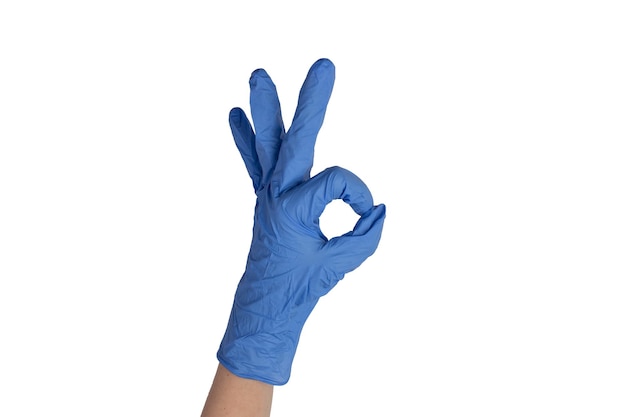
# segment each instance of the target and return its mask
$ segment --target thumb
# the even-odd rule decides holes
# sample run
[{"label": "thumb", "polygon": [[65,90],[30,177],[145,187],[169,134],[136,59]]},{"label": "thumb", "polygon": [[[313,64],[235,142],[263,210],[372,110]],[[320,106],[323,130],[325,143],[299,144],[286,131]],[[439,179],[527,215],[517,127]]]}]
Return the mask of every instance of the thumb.
[{"label": "thumb", "polygon": [[359,266],[370,256],[374,253],[378,246],[382,234],[382,230],[386,213],[386,206],[382,204],[372,208],[368,212],[364,213],[356,224],[353,231],[347,233],[341,236],[330,239],[324,246],[325,258],[329,267],[341,276],[355,269]]}]

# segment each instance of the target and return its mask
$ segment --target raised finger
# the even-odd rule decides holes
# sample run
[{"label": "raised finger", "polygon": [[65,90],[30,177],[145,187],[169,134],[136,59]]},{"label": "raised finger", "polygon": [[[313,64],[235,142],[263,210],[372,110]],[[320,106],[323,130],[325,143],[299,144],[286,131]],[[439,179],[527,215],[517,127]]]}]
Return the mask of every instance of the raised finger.
[{"label": "raised finger", "polygon": [[335,66],[329,59],[320,59],[313,64],[309,71],[301,89],[294,118],[281,146],[275,172],[272,180],[276,183],[279,194],[308,179],[313,165],[314,148],[318,133],[322,125],[329,100],[333,89],[335,77]]},{"label": "raised finger", "polygon": [[237,147],[241,155],[250,176],[252,180],[255,191],[259,189],[262,175],[262,171],[255,146],[255,136],[253,130],[249,121],[242,109],[238,108],[233,108],[229,114],[229,124]]},{"label": "raised finger", "polygon": [[272,171],[275,167],[282,139],[285,133],[281,110],[276,88],[273,82],[265,70],[261,69],[257,69],[252,74],[250,78],[250,99],[251,111],[256,137],[256,150],[263,174],[262,184],[266,184]]}]

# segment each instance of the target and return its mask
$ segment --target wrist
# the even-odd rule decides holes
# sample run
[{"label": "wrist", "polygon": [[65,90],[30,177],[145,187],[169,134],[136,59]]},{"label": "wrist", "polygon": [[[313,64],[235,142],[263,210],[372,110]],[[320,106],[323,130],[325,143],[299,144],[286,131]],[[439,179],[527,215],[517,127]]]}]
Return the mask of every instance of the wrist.
[{"label": "wrist", "polygon": [[285,319],[274,319],[258,315],[238,306],[235,302],[232,308],[228,324],[217,354],[218,361],[231,372],[239,377],[253,379],[274,385],[285,385],[289,379],[302,327],[294,325],[293,320]]}]

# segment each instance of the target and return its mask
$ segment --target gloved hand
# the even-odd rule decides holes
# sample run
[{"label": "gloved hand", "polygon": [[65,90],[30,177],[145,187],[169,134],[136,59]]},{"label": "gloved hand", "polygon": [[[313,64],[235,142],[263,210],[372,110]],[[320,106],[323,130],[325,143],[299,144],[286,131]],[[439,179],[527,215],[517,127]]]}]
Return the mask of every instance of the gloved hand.
[{"label": "gloved hand", "polygon": [[[265,71],[258,68],[250,77],[250,106],[256,134],[241,108],[232,108],[229,118],[232,133],[250,176],[257,196],[252,241],[245,271],[237,288],[228,325],[217,355],[221,364],[236,375],[280,386],[287,382],[303,325],[320,297],[328,293],[346,273],[355,269],[376,250],[381,236],[385,213],[385,205],[374,206],[372,197],[367,187],[356,175],[341,167],[332,167],[310,178],[316,137],[321,127],[334,83],[335,71],[333,63],[327,59],[321,59],[312,64],[301,90],[292,126],[285,132],[275,85]],[[349,204],[360,217],[352,231],[328,240],[320,230],[319,219],[327,204],[338,198]]]}]

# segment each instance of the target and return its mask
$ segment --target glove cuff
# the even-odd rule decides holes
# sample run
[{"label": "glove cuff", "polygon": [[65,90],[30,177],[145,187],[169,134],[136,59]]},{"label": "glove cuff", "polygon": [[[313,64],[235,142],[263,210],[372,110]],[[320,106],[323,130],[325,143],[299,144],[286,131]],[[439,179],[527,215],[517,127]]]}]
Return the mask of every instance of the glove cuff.
[{"label": "glove cuff", "polygon": [[298,325],[295,331],[293,321],[269,319],[239,308],[235,304],[232,308],[228,324],[217,354],[218,361],[231,372],[239,377],[258,380],[273,385],[283,385],[287,383],[290,377],[291,369],[302,327]]}]

